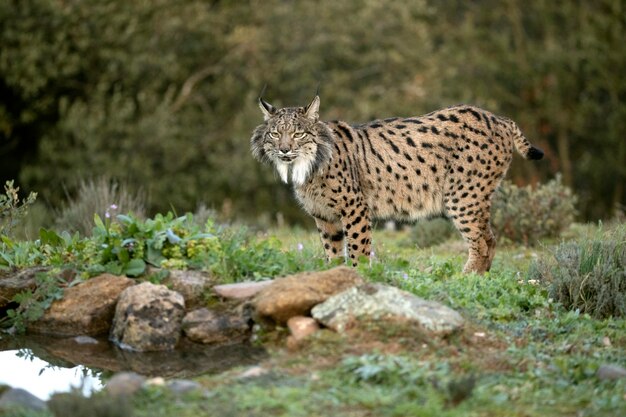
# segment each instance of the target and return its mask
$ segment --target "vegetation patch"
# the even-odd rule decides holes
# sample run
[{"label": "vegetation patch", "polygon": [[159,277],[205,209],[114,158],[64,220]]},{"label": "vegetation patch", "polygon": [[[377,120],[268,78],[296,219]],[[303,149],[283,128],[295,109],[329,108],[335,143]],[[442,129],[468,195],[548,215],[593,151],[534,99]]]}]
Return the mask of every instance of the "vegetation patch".
[{"label": "vegetation patch", "polygon": [[545,257],[533,263],[529,272],[530,279],[542,279],[550,284],[550,296],[567,309],[589,314],[597,318],[620,317],[626,317],[626,227],[621,226],[604,235],[598,234],[592,238],[587,238],[561,243]]},{"label": "vegetation patch", "polygon": [[504,181],[495,193],[492,204],[492,223],[496,236],[512,242],[527,245],[534,245],[542,238],[555,238],[573,222],[576,212],[575,207],[577,199],[571,189],[562,184],[561,177],[557,175],[554,179],[535,187],[529,186],[519,187],[508,181]]}]

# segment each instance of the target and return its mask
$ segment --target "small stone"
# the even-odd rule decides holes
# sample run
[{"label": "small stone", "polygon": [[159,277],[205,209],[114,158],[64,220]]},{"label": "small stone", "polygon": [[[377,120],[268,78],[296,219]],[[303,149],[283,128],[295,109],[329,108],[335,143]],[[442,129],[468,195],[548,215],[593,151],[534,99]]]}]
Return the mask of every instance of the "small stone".
[{"label": "small stone", "polygon": [[301,340],[297,339],[292,335],[289,335],[286,339],[285,344],[287,349],[292,352],[297,351],[301,346]]},{"label": "small stone", "polygon": [[251,329],[248,318],[244,315],[243,308],[238,311],[222,311],[210,310],[206,308],[200,308],[189,313],[183,318],[182,327],[185,334],[189,339],[195,342],[207,344],[241,341],[249,336]]},{"label": "small stone", "polygon": [[243,300],[252,297],[265,288],[272,284],[273,280],[267,280],[265,281],[251,281],[229,284],[218,285],[213,287],[213,291],[219,296],[226,299]]},{"label": "small stone", "polygon": [[313,307],[332,296],[356,285],[363,284],[363,280],[354,269],[342,266],[319,272],[305,272],[282,278],[275,279],[272,284],[260,291],[254,298],[252,302],[256,312],[256,321],[272,321],[283,325],[290,317],[308,315]]},{"label": "small stone", "polygon": [[596,373],[597,377],[602,380],[615,380],[620,379],[626,377],[626,368],[615,364],[602,364],[598,369]]},{"label": "small stone", "polygon": [[610,338],[605,336],[602,340],[602,344],[606,347],[611,347],[612,345]]},{"label": "small stone", "polygon": [[287,325],[290,331],[292,336],[297,340],[301,340],[305,338],[311,334],[319,330],[319,326],[316,320],[310,317],[298,316],[294,316],[287,321]]},{"label": "small stone", "polygon": [[111,396],[131,396],[142,388],[146,380],[146,378],[134,372],[120,372],[113,376],[106,385],[105,389]]},{"label": "small stone", "polygon": [[193,270],[170,270],[167,277],[161,282],[172,290],[181,294],[185,301],[186,308],[190,309],[199,307],[203,305],[205,301],[205,292],[211,288],[215,280],[208,272]]},{"label": "small stone", "polygon": [[239,375],[239,378],[252,378],[261,376],[266,374],[270,371],[260,366],[254,366],[249,368]]},{"label": "small stone", "polygon": [[155,285],[148,282],[144,282],[127,289],[122,293],[116,307],[114,321],[110,335],[110,339],[124,349],[140,351],[155,351],[172,350],[176,347],[181,335],[181,324],[185,309],[184,298],[179,293],[169,290],[163,285]]},{"label": "small stone", "polygon": [[78,344],[82,345],[89,344],[99,344],[98,340],[94,339],[93,337],[81,335],[82,336],[77,336],[72,339],[72,340]]},{"label": "small stone", "polygon": [[168,389],[173,393],[177,395],[180,395],[188,393],[192,391],[201,390],[203,386],[197,382],[189,380],[176,379],[168,382],[167,385]]},{"label": "small stone", "polygon": [[424,330],[439,334],[447,334],[459,329],[463,325],[464,321],[460,314],[452,309],[439,303],[422,299],[409,293],[390,286],[368,283],[345,291],[330,298],[326,301],[314,307],[311,312],[315,319],[326,326],[338,332],[344,331],[349,324],[362,319],[403,319],[417,322]]},{"label": "small stone", "polygon": [[147,380],[146,381],[145,385],[150,386],[164,386],[165,384],[165,379],[162,377],[154,377]]},{"label": "small stone", "polygon": [[[42,411],[47,409],[46,403],[26,390],[19,388],[9,388],[0,395],[0,411],[7,410],[14,408],[21,408],[38,411]],[[4,415],[1,411],[0,415]]]}]

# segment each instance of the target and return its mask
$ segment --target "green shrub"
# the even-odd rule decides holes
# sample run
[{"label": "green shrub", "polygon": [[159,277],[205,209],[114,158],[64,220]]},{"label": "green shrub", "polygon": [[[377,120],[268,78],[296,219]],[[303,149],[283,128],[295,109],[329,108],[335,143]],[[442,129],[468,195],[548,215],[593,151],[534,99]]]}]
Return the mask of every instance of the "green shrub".
[{"label": "green shrub", "polygon": [[571,190],[562,184],[560,175],[547,183],[534,188],[530,186],[519,187],[507,181],[503,182],[494,196],[492,204],[492,224],[497,238],[505,238],[513,242],[529,245],[535,245],[538,239],[549,237],[556,237],[573,222],[576,213],[575,206],[577,199]]},{"label": "green shrub", "polygon": [[145,217],[146,196],[144,192],[140,190],[136,192],[130,190],[125,184],[116,182],[104,177],[93,180],[84,180],[80,182],[76,197],[69,200],[57,215],[56,224],[57,229],[73,232],[77,231],[84,236],[89,235],[94,227],[94,214],[98,214],[102,218],[110,218],[114,220],[117,213],[131,213],[140,218]]},{"label": "green shrub", "polygon": [[28,209],[35,201],[37,194],[32,192],[31,192],[27,198],[20,200],[18,193],[20,188],[14,186],[14,183],[11,179],[4,184],[5,194],[0,194],[0,235],[7,235],[11,233],[14,228],[27,213]]},{"label": "green shrub", "polygon": [[443,243],[455,233],[455,229],[451,222],[444,218],[434,218],[432,219],[424,220],[420,221],[412,228],[411,239],[414,244],[421,248],[425,248]]},{"label": "green shrub", "polygon": [[626,226],[621,226],[604,236],[561,243],[552,253],[550,257],[533,262],[529,271],[529,279],[540,279],[550,283],[550,297],[567,309],[586,313],[596,318],[617,317],[626,317]]}]

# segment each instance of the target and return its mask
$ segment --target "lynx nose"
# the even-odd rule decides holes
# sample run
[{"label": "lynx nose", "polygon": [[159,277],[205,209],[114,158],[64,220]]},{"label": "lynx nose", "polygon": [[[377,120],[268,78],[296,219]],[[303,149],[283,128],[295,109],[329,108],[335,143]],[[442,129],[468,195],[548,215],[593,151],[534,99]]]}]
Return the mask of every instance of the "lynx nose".
[{"label": "lynx nose", "polygon": [[280,153],[285,154],[289,153],[291,150],[291,148],[289,144],[287,143],[281,143],[278,148]]}]

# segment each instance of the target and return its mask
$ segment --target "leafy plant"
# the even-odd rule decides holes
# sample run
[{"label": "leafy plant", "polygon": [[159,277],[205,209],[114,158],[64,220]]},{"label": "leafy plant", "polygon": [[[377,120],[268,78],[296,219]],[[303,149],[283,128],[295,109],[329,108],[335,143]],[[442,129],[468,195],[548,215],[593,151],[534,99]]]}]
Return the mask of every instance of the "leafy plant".
[{"label": "leafy plant", "polygon": [[535,245],[539,239],[547,237],[558,237],[561,232],[573,222],[576,213],[575,206],[577,199],[571,190],[562,184],[561,178],[559,174],[553,180],[534,188],[530,186],[519,187],[505,180],[495,194],[492,204],[492,224],[497,237],[503,237],[513,242],[529,245]]},{"label": "leafy plant", "polygon": [[18,332],[23,332],[26,328],[28,323],[39,319],[55,300],[61,299],[63,294],[63,288],[67,286],[67,282],[61,275],[59,270],[50,270],[52,271],[40,272],[35,275],[35,288],[32,290],[25,290],[15,295],[12,300],[19,305],[13,309],[8,309],[6,317],[0,318],[0,326],[11,326]]},{"label": "leafy plant", "polygon": [[572,310],[578,310],[583,313],[587,313],[597,318],[616,317],[626,317],[626,227],[620,226],[606,236],[597,236],[593,238],[582,238],[576,241],[562,243],[553,250],[549,256],[536,261],[532,264],[528,274],[531,279],[542,279],[550,284],[550,296],[566,308]]},{"label": "leafy plant", "polygon": [[18,193],[20,188],[14,186],[14,181],[12,180],[6,181],[4,188],[5,193],[0,195],[0,235],[8,235],[19,222],[22,218],[26,216],[29,207],[35,202],[37,195],[36,193],[32,192],[24,199],[20,199]]}]

